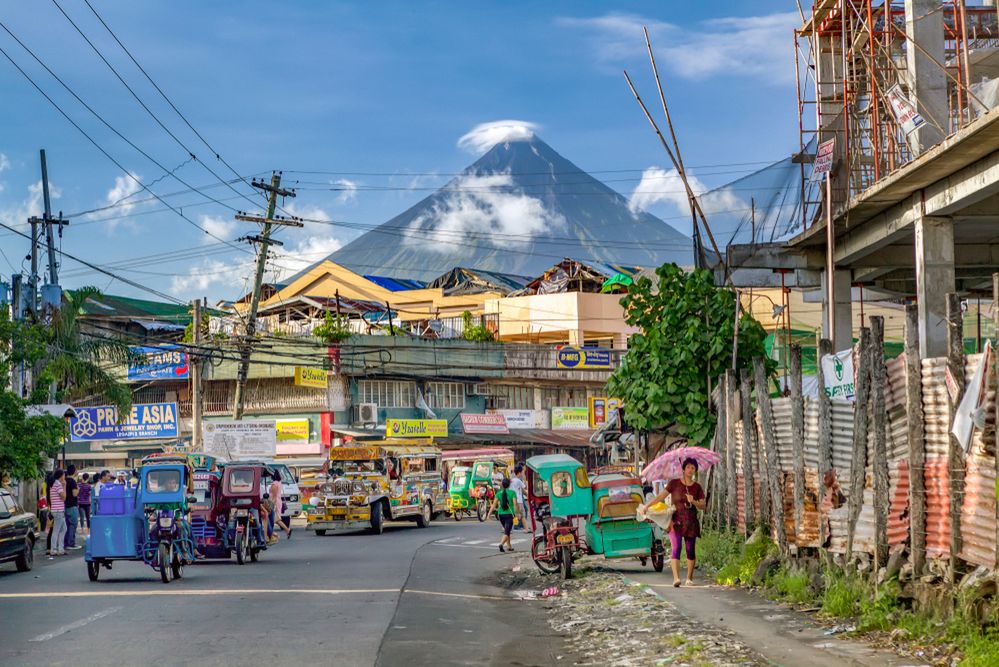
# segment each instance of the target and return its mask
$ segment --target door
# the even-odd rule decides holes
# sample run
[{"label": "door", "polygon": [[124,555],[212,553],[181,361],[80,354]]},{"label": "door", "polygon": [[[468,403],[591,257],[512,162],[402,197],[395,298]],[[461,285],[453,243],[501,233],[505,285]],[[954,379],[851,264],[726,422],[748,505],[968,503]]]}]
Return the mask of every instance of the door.
[{"label": "door", "polygon": [[17,507],[11,495],[6,492],[0,492],[0,560],[4,560],[15,556],[19,552],[19,545],[17,538],[16,518]]}]

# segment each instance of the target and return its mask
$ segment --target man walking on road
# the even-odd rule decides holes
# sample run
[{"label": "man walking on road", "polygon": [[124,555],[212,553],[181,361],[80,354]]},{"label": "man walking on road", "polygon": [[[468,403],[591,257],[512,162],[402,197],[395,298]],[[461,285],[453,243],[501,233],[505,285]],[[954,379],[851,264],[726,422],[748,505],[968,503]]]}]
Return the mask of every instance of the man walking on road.
[{"label": "man walking on road", "polygon": [[79,486],[76,477],[76,466],[71,464],[66,470],[65,489],[65,520],[66,526],[65,549],[72,550],[76,550],[81,548],[76,545],[75,541],[79,517]]},{"label": "man walking on road", "polygon": [[[92,490],[91,480],[88,474],[84,472],[79,483],[79,492],[77,497],[80,517],[79,518],[79,528],[84,529],[84,533],[88,535],[90,528],[90,514]],[[96,484],[96,477],[94,480]]]}]

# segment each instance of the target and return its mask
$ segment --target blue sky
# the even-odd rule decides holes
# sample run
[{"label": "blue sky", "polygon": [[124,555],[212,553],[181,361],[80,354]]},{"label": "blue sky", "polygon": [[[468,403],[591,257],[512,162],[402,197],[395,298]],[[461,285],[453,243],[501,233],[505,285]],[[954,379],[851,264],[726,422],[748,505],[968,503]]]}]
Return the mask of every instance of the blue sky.
[{"label": "blue sky", "polygon": [[[648,102],[656,98],[640,29],[650,26],[684,156],[705,185],[718,185],[744,174],[747,166],[713,166],[776,160],[797,147],[791,30],[798,23],[793,1],[714,2],[285,2],[206,3],[189,1],[125,3],[90,0],[96,10],[191,123],[242,176],[284,170],[287,184],[305,180],[290,210],[306,217],[376,225],[400,212],[478,157],[456,142],[478,124],[512,118],[536,124],[541,137],[564,156],[629,196],[648,167],[667,167],[666,158],[626,86],[620,71],[627,67]],[[38,148],[46,148],[55,209],[74,214],[118,202],[114,209],[74,218],[64,234],[62,249],[180,299],[237,297],[248,285],[250,255],[218,242],[153,200],[56,111],[7,60],[0,55],[0,221],[21,226],[38,208]],[[251,224],[232,222],[232,209],[252,208],[195,161],[136,102],[51,1],[3,4],[0,20],[112,126],[166,168],[192,186],[216,185],[201,191],[224,202],[220,206],[197,192],[166,198],[196,224],[227,241],[254,231]],[[137,178],[161,195],[188,189],[120,139],[78,103],[2,29],[0,45],[96,141]],[[82,0],[57,1],[177,138],[222,177],[232,177],[143,77]],[[359,233],[341,225],[308,224],[303,230],[281,232],[286,244],[272,270],[290,271],[318,258]],[[141,291],[64,261],[63,286],[94,284],[107,292],[142,296]],[[21,268],[29,243],[0,228],[0,277]],[[674,202],[652,200],[648,209],[689,234],[689,222]],[[247,186],[235,186],[256,201]]]}]

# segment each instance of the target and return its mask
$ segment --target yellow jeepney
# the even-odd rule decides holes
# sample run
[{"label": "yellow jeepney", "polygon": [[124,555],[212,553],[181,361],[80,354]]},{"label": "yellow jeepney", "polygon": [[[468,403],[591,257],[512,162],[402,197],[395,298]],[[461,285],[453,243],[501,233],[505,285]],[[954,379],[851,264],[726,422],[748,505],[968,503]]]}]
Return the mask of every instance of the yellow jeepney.
[{"label": "yellow jeepney", "polygon": [[446,497],[442,490],[441,465],[441,451],[428,439],[394,439],[353,442],[348,446],[331,447],[326,478],[318,483],[309,501],[308,528],[323,536],[327,530],[366,528],[379,535],[383,530],[384,521],[413,519],[418,527],[426,527],[436,513],[446,511]]}]

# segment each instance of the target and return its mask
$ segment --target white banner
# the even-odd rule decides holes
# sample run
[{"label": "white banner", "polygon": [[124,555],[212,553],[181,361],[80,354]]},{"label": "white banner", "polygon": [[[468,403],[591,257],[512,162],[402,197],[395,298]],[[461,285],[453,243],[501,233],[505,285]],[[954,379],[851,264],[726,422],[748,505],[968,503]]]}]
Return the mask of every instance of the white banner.
[{"label": "white banner", "polygon": [[231,460],[259,457],[272,457],[276,455],[277,445],[277,435],[276,422],[272,420],[246,420],[242,421],[207,421],[203,423],[204,451]]},{"label": "white banner", "polygon": [[832,398],[855,400],[855,378],[853,358],[853,348],[823,356],[821,360],[826,395]]},{"label": "white banner", "polygon": [[[966,452],[969,450],[973,431],[976,425],[976,413],[984,401],[986,390],[986,371],[990,364],[992,351],[991,342],[987,340],[985,350],[980,359],[973,376],[967,387],[963,397],[956,410],[951,432],[958,440]],[[984,424],[983,415],[978,414],[978,420],[982,428]]]},{"label": "white banner", "polygon": [[534,410],[489,409],[486,413],[503,415],[508,428],[512,430],[519,429],[550,429],[550,414],[548,411]]},{"label": "white banner", "polygon": [[900,85],[896,84],[889,89],[886,94],[889,103],[895,116],[897,121],[905,134],[909,134],[924,124],[924,120],[918,112],[915,106],[904,93]]}]

